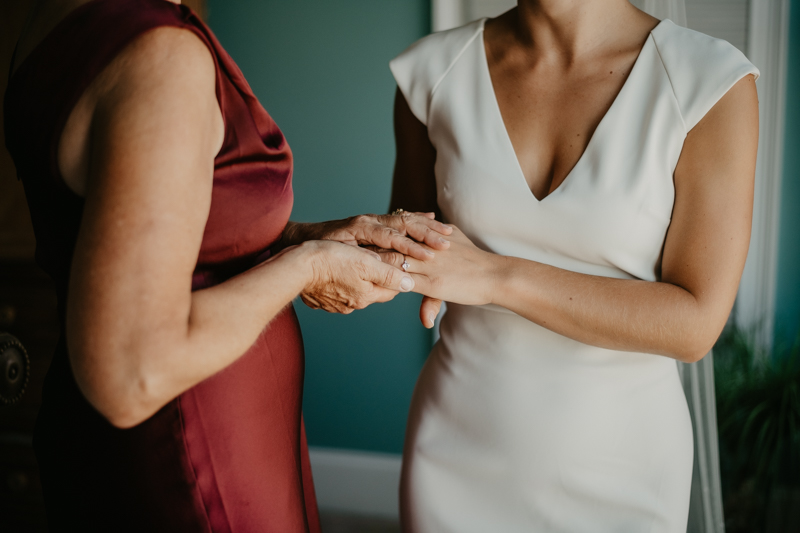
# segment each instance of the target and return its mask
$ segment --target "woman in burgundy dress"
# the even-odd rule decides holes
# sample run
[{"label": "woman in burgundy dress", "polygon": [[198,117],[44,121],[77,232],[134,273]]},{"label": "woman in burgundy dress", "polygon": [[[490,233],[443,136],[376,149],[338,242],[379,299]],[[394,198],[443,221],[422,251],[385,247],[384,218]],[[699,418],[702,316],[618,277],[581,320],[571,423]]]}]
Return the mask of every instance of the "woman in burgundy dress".
[{"label": "woman in burgundy dress", "polygon": [[34,443],[41,470],[50,527],[55,531],[148,531],[317,532],[319,524],[301,414],[303,359],[301,335],[291,301],[299,294],[310,306],[345,313],[412,289],[413,280],[355,244],[372,244],[424,259],[430,256],[410,238],[444,250],[450,229],[425,215],[365,216],[323,224],[290,224],[292,155],[282,133],[256,99],[239,70],[208,29],[189,9],[163,0],[41,0],[19,42],[4,103],[6,140],[26,190],[37,238],[37,261],[56,281],[64,333],[48,375]]}]

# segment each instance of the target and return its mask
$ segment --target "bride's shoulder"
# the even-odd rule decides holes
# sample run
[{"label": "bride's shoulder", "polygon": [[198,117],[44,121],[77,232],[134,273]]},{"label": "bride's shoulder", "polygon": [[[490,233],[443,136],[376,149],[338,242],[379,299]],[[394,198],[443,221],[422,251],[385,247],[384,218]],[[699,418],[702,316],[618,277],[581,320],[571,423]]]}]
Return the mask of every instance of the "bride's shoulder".
[{"label": "bride's shoulder", "polygon": [[412,111],[419,120],[426,125],[429,99],[438,84],[469,45],[483,33],[484,18],[453,29],[433,33],[418,40],[390,62],[390,68],[399,88],[405,97]]},{"label": "bride's shoulder", "polygon": [[394,66],[400,63],[428,63],[441,65],[445,68],[454,61],[463,49],[475,38],[482,33],[485,19],[480,19],[452,29],[432,33],[418,40],[412,44],[403,52],[394,59],[390,64]]},{"label": "bride's shoulder", "polygon": [[748,74],[753,74],[756,78],[760,75],[758,70],[741,51],[726,41],[677,25],[668,20],[664,20],[651,32],[659,55],[667,74],[688,130],[692,128],[734,84]]}]

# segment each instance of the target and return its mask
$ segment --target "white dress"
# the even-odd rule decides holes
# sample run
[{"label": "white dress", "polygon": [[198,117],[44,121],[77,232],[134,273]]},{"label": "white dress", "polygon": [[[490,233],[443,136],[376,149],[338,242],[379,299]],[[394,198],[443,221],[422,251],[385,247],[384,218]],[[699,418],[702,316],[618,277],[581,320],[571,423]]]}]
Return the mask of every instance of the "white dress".
[{"label": "white dress", "polygon": [[[624,533],[685,532],[688,512],[693,455],[691,422],[675,361],[662,356],[617,351],[590,346],[555,333],[500,307],[449,305],[441,325],[441,338],[432,351],[416,386],[407,431],[401,488],[401,510],[404,532],[509,533],[519,532]],[[500,254],[528,259],[581,273],[624,279],[657,280],[657,265],[670,221],[674,199],[673,175],[686,135],[725,93],[745,75],[759,72],[739,51],[726,42],[662,21],[651,33],[618,96],[597,127],[583,155],[561,185],[539,202],[529,189],[504,126],[491,83],[483,41],[483,19],[462,27],[424,37],[391,62],[391,70],[414,115],[425,124],[437,154],[435,168],[439,205],[446,219],[458,225],[479,247]]]}]

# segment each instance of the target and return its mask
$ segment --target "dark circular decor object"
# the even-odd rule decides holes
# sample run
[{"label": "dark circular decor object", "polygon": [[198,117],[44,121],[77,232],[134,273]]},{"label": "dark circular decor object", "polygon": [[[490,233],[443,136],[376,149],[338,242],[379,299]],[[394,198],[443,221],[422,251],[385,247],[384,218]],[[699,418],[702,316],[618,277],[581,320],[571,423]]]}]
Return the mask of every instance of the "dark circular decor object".
[{"label": "dark circular decor object", "polygon": [[30,363],[28,355],[21,342],[11,335],[6,333],[0,333],[0,404],[9,405],[18,402],[24,393],[30,377]]}]

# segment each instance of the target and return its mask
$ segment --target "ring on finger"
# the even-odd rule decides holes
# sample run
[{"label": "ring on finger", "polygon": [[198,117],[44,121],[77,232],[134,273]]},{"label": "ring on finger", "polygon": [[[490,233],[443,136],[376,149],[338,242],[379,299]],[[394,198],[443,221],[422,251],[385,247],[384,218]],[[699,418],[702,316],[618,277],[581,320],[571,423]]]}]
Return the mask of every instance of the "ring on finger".
[{"label": "ring on finger", "polygon": [[404,271],[408,271],[408,269],[410,266],[405,257],[404,255],[403,257],[403,262],[401,265],[402,270]]}]

